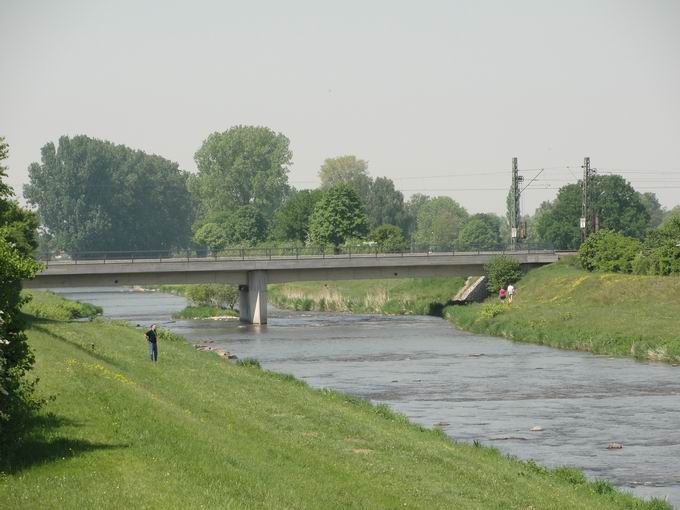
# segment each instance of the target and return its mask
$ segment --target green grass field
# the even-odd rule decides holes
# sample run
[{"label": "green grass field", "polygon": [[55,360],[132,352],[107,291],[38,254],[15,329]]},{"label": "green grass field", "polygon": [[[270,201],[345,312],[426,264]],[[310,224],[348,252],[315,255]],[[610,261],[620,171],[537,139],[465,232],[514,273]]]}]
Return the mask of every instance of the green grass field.
[{"label": "green grass field", "polygon": [[269,299],[277,307],[299,310],[335,311],[363,313],[406,314],[439,314],[446,303],[452,299],[465,282],[465,278],[458,277],[442,278],[391,279],[292,283],[271,285],[268,287]]},{"label": "green grass field", "polygon": [[642,502],[614,490],[605,482],[586,483],[579,472],[571,469],[548,470],[503,456],[495,449],[451,442],[441,432],[416,426],[382,406],[376,406],[330,391],[311,389],[296,379],[247,366],[237,366],[213,354],[198,351],[181,339],[164,333],[159,340],[159,365],[149,363],[142,331],[123,324],[99,319],[84,323],[50,320],[34,321],[27,335],[36,355],[35,375],[40,378],[39,392],[50,399],[14,457],[3,457],[0,479],[0,508],[163,508],[297,508],[550,509],[669,508],[664,502]]},{"label": "green grass field", "polygon": [[499,305],[493,297],[485,303],[445,308],[445,316],[461,328],[474,332],[502,336],[515,340],[542,344],[554,347],[587,351],[596,353],[675,363],[680,362],[680,277],[643,276],[606,273],[591,273],[575,267],[568,262],[562,262],[531,271],[517,284],[517,294],[512,305]]}]

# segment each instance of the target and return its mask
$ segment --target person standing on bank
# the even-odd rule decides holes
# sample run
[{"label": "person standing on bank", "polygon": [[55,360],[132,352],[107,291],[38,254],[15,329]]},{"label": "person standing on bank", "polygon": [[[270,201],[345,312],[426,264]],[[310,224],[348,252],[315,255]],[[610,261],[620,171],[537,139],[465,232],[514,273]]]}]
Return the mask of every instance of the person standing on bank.
[{"label": "person standing on bank", "polygon": [[511,284],[507,286],[508,303],[512,303],[513,302],[513,298],[515,291],[515,289],[513,285]]},{"label": "person standing on bank", "polygon": [[157,362],[158,353],[157,348],[157,342],[156,325],[152,324],[149,329],[145,334],[148,343],[148,347],[151,361],[155,363]]}]

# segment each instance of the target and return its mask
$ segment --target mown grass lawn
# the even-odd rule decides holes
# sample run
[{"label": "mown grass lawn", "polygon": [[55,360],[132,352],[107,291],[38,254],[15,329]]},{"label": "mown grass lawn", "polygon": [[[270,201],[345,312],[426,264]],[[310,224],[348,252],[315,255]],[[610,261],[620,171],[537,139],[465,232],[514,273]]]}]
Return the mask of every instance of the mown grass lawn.
[{"label": "mown grass lawn", "polygon": [[101,320],[85,323],[36,320],[27,334],[36,355],[35,374],[40,377],[40,394],[51,398],[13,457],[3,459],[0,481],[0,508],[371,508],[549,509],[578,508],[668,508],[663,502],[645,503],[613,490],[608,483],[586,483],[581,473],[570,469],[550,470],[504,457],[496,449],[453,443],[440,432],[416,426],[382,406],[376,406],[330,391],[314,390],[291,377],[231,363],[211,353],[199,352],[183,340],[165,333],[160,337],[158,366],[148,362],[143,332],[123,324]]},{"label": "mown grass lawn", "polygon": [[597,353],[671,362],[680,362],[680,277],[645,276],[607,273],[590,273],[563,261],[531,271],[517,284],[517,293],[513,303],[502,307],[494,306],[497,299],[491,298],[485,303],[445,309],[445,316],[465,330],[502,336],[516,340],[542,344],[560,348],[582,350]]}]

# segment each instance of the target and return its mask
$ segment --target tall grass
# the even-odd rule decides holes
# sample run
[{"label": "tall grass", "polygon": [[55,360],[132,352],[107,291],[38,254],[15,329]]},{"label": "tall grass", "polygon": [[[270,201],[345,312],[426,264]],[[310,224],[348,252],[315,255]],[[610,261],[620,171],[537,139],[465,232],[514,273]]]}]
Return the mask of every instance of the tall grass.
[{"label": "tall grass", "polygon": [[269,300],[278,307],[297,310],[338,311],[343,312],[393,314],[439,314],[446,303],[450,301],[464,284],[464,279],[459,277],[443,278],[393,279],[294,283],[269,285]]}]

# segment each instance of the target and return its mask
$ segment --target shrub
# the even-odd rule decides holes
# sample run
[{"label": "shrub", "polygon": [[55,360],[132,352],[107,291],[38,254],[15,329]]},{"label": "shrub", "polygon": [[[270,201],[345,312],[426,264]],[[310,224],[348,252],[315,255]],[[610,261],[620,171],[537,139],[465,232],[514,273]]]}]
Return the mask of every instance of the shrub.
[{"label": "shrub", "polygon": [[504,255],[500,255],[492,258],[483,268],[488,279],[487,286],[488,290],[493,294],[497,293],[500,288],[504,288],[508,285],[514,283],[520,279],[522,275],[519,262],[512,258]]},{"label": "shrub", "polygon": [[665,275],[680,274],[680,217],[672,217],[663,222],[662,226],[649,232],[642,248],[642,253],[639,258],[635,260],[633,270],[639,274],[646,274]]},{"label": "shrub", "polygon": [[502,313],[507,309],[503,304],[499,303],[487,303],[483,305],[483,306],[478,316],[483,319],[489,319],[493,318]]},{"label": "shrub", "polygon": [[617,232],[606,230],[601,230],[589,236],[579,249],[579,259],[584,269],[591,271],[601,271],[627,273],[631,273],[633,269],[633,262],[641,249],[640,241]]},{"label": "shrub", "polygon": [[197,285],[192,285],[187,288],[185,295],[190,301],[196,305],[203,306],[228,307],[232,310],[239,298],[239,293],[237,289],[234,285],[224,284],[201,284]]}]

